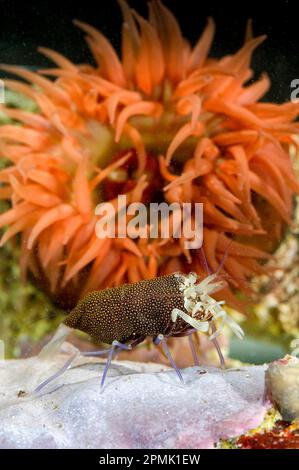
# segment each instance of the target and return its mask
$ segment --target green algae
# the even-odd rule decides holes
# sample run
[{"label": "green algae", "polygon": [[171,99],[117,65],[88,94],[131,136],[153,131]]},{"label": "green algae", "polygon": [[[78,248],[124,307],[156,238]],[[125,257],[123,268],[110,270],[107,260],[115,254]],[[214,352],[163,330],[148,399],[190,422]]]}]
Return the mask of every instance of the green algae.
[{"label": "green algae", "polygon": [[8,243],[0,250],[0,338],[5,342],[5,353],[6,357],[17,357],[26,354],[30,355],[31,349],[48,335],[52,333],[64,317],[64,313],[55,307],[49,300],[45,294],[32,285],[31,281],[22,282],[20,274],[19,259],[19,247],[13,243]]}]

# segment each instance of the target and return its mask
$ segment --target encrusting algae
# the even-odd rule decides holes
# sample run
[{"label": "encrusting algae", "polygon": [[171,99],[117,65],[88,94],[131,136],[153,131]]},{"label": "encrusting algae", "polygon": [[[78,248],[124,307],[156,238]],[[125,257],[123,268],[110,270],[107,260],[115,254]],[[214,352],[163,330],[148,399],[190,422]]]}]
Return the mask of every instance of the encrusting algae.
[{"label": "encrusting algae", "polygon": [[56,68],[34,72],[14,66],[2,65],[1,69],[26,81],[7,79],[5,87],[23,94],[35,102],[40,111],[34,112],[0,106],[6,116],[22,125],[7,123],[0,126],[0,156],[10,161],[10,166],[0,171],[0,198],[11,202],[11,208],[0,215],[0,227],[8,227],[1,240],[1,246],[19,233],[21,237],[21,269],[24,276],[28,273],[53,297],[71,308],[89,291],[172,273],[176,271],[204,273],[201,250],[185,250],[183,239],[97,239],[95,232],[96,217],[94,213],[97,203],[105,201],[116,203],[118,194],[127,194],[127,203],[156,201],[177,202],[202,202],[204,206],[204,250],[211,270],[216,271],[229,244],[229,250],[223,264],[223,273],[227,274],[230,287],[222,289],[221,296],[230,306],[241,309],[241,303],[232,292],[236,287],[248,292],[247,279],[268,270],[260,262],[267,260],[292,218],[293,196],[299,189],[293,169],[289,151],[291,146],[299,147],[293,135],[298,134],[298,124],[294,122],[299,112],[299,105],[294,103],[277,104],[258,102],[271,85],[266,74],[252,84],[247,84],[253,75],[250,65],[252,53],[264,40],[264,36],[253,38],[249,29],[244,45],[235,54],[218,59],[208,57],[215,27],[211,18],[199,40],[193,48],[182,35],[176,19],[160,1],[149,4],[149,20],[145,20],[120,0],[124,17],[121,59],[116,53],[107,39],[93,27],[78,21],[74,22],[87,34],[86,39],[98,65],[75,65],[57,52],[44,48],[39,49],[56,64]]}]

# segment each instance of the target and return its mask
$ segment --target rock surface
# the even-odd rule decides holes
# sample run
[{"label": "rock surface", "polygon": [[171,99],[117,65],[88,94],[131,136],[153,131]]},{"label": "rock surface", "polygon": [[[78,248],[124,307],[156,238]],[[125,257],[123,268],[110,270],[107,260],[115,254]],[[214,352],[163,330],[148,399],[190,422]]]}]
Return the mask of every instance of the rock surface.
[{"label": "rock surface", "polygon": [[266,372],[266,383],[267,393],[280,412],[283,418],[288,421],[299,420],[299,358],[288,355],[285,357],[270,364]]},{"label": "rock surface", "polygon": [[194,367],[182,370],[185,386],[180,383],[174,371],[163,366],[129,362],[113,362],[104,388],[101,393],[99,377],[105,361],[93,358],[80,357],[63,375],[43,389],[39,395],[32,395],[32,389],[56,371],[67,359],[67,354],[60,354],[48,362],[35,357],[29,359],[0,361],[0,448],[210,448],[221,438],[228,438],[243,433],[260,424],[269,405],[263,403],[265,366],[252,366],[222,371],[216,368]]}]

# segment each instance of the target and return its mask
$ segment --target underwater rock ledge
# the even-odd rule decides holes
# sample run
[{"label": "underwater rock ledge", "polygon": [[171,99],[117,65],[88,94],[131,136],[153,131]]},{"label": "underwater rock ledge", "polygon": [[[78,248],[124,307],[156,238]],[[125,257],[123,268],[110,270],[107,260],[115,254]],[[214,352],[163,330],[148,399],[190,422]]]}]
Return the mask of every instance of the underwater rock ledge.
[{"label": "underwater rock ledge", "polygon": [[182,370],[185,386],[180,384],[174,371],[161,365],[114,361],[102,393],[100,389],[100,374],[104,361],[93,358],[79,358],[73,367],[52,383],[38,397],[29,394],[39,383],[57,370],[66,360],[66,354],[61,354],[51,361],[43,361],[36,357],[27,359],[0,361],[0,448],[212,448],[220,438],[224,439],[244,433],[260,424],[270,404],[263,403],[265,366],[251,366],[223,371],[217,368],[205,367],[192,367]]}]

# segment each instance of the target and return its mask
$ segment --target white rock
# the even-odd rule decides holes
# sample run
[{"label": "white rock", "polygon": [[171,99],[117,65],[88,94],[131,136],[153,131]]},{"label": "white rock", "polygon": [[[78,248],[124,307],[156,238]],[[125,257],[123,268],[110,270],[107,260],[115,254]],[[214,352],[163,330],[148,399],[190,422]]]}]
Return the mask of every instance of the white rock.
[{"label": "white rock", "polygon": [[67,359],[67,355],[61,354],[51,361],[42,361],[36,357],[28,359],[0,361],[0,448],[210,448],[221,438],[228,438],[242,433],[259,425],[269,404],[263,403],[265,366],[253,366],[223,371],[215,368],[194,367],[182,370],[185,383],[184,387],[179,381],[174,371],[159,365],[115,361],[110,369],[104,389],[100,391],[100,376],[105,362],[97,359],[78,358],[73,366],[54,382],[50,384],[37,396],[30,394],[34,388],[58,369]]},{"label": "white rock", "polygon": [[270,364],[266,372],[266,386],[268,395],[273,403],[276,405],[283,418],[288,421],[299,420],[299,359],[294,356],[286,355],[285,357]]}]

